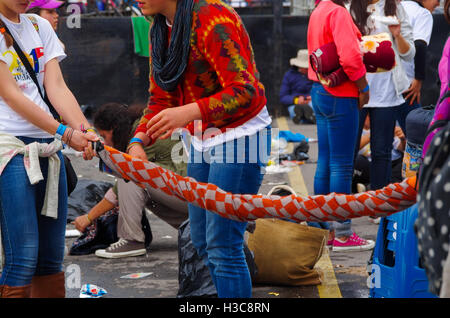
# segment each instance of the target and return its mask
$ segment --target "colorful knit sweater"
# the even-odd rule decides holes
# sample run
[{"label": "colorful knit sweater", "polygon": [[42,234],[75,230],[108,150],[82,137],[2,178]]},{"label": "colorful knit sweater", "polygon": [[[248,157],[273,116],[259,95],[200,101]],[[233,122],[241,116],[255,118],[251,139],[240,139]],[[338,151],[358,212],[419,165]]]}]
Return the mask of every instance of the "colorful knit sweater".
[{"label": "colorful knit sweater", "polygon": [[[217,128],[224,132],[228,128],[232,128],[240,126],[258,114],[266,104],[266,100],[264,87],[260,81],[249,37],[240,17],[231,7],[218,0],[194,0],[190,53],[186,71],[176,90],[172,92],[163,91],[156,83],[150,71],[150,97],[148,107],[145,111],[136,132],[147,132],[146,124],[152,117],[165,108],[181,106],[194,102],[198,103],[202,116],[202,133],[208,128]],[[194,124],[190,123],[187,127],[193,135],[194,132]]]}]

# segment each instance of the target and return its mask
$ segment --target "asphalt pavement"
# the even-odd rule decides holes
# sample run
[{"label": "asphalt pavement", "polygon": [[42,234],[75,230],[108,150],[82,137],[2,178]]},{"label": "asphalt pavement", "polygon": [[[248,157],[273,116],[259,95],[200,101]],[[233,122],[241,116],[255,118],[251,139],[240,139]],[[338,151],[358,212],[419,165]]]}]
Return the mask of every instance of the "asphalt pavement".
[{"label": "asphalt pavement", "polygon": [[[66,274],[67,298],[78,298],[80,294],[80,287],[88,283],[96,285],[107,290],[106,298],[177,298],[178,284],[178,231],[154,215],[148,212],[148,216],[153,235],[153,240],[147,255],[120,259],[105,259],[99,258],[94,255],[76,256],[66,255],[64,263]],[[252,294],[254,298],[367,298],[369,293],[366,268],[371,252],[337,252],[332,251],[325,253],[317,267],[322,276],[322,284],[317,286],[305,286],[299,287],[264,285],[254,285]],[[288,129],[294,132],[299,132],[314,141],[310,143],[309,160],[298,169],[287,173],[266,174],[259,192],[267,194],[274,185],[285,184],[293,186],[296,191],[303,193],[313,193],[313,182],[317,159],[316,125],[295,124],[289,119],[284,118],[274,119],[273,127],[277,127],[281,130]],[[98,159],[87,161],[75,156],[69,155],[79,178],[85,179],[114,182],[114,177],[104,173],[100,173],[98,169]],[[378,226],[373,224],[366,218],[353,219],[353,230],[359,235],[364,238],[375,240]],[[144,273],[145,277],[137,278],[122,278],[128,274]],[[66,245],[69,249],[75,238],[66,238]],[[68,229],[73,229],[72,225],[68,223]]]}]

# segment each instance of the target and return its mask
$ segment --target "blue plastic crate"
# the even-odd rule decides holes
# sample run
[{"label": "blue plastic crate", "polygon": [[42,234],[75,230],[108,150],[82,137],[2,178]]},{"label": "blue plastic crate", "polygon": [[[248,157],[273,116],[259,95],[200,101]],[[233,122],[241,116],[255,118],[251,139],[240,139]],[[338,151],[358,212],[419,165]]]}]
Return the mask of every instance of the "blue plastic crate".
[{"label": "blue plastic crate", "polygon": [[424,270],[419,263],[419,255],[417,245],[417,240],[414,231],[414,223],[418,215],[417,204],[405,210],[382,219],[379,226],[373,259],[372,276],[372,286],[370,290],[370,297],[375,298],[432,298],[436,296],[428,291],[428,280]]}]

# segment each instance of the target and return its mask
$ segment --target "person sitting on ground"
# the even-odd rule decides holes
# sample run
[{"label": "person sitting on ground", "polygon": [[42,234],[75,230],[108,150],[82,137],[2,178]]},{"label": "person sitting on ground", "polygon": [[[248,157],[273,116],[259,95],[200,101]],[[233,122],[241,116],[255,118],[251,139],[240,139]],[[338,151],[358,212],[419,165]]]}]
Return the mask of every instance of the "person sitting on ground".
[{"label": "person sitting on ground", "polygon": [[291,67],[284,75],[280,91],[280,102],[288,109],[289,115],[296,124],[303,122],[310,123],[315,123],[315,118],[311,103],[311,98],[310,93],[313,82],[308,79],[308,68],[309,64],[308,55],[308,50],[302,49],[298,51],[297,57],[290,60]]},{"label": "person sitting on ground", "polygon": [[[132,182],[126,182],[122,179],[118,179],[114,187],[107,192],[102,200],[86,214],[76,218],[74,222],[76,228],[82,232],[96,219],[118,205],[119,209],[117,232],[120,241],[111,244],[108,248],[96,250],[96,255],[105,258],[119,258],[142,255],[146,254],[144,231],[141,224],[142,214],[150,198],[146,191]],[[111,146],[124,152],[140,119],[144,107],[137,106],[128,108],[124,105],[114,103],[110,103],[102,106],[94,115],[94,125],[103,138],[106,145]],[[152,145],[145,148],[148,160],[182,175],[186,175],[186,163],[174,163],[171,157],[173,147],[180,140],[162,139],[157,141]],[[171,226],[178,227],[188,216],[186,211],[171,211],[169,207],[163,212],[176,219],[174,222],[167,221]]]}]

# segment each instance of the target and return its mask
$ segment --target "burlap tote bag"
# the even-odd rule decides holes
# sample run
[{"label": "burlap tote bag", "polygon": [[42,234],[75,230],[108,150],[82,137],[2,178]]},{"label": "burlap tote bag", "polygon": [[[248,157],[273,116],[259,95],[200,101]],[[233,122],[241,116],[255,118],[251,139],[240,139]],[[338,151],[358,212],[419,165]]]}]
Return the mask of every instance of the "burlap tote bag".
[{"label": "burlap tote bag", "polygon": [[317,285],[321,283],[319,273],[313,268],[322,255],[328,236],[328,231],[305,225],[277,219],[258,219],[256,222],[256,227],[254,232],[248,236],[248,247],[254,253],[254,257],[257,268],[257,274],[254,280],[255,283],[296,286],[307,285]]},{"label": "burlap tote bag", "polygon": [[257,275],[254,280],[255,283],[264,283],[280,285],[300,286],[303,285],[317,285],[321,283],[319,274],[314,268],[322,254],[326,244],[326,240],[328,236],[328,231],[304,225],[277,219],[260,219],[256,221],[256,228],[254,233],[249,235],[248,242],[249,249],[254,253],[254,257],[257,268]]}]

